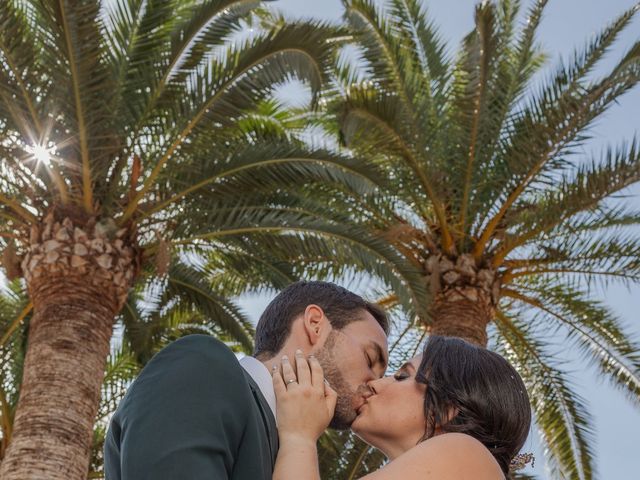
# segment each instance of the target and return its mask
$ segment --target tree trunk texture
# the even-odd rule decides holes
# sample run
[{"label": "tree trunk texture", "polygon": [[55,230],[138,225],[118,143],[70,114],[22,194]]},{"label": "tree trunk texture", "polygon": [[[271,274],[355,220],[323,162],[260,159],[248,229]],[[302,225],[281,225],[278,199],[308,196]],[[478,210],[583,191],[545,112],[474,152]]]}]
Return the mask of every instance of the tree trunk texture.
[{"label": "tree trunk texture", "polygon": [[50,217],[45,220],[42,232],[35,226],[31,234],[31,246],[21,265],[34,306],[34,315],[31,321],[20,396],[14,422],[13,435],[0,469],[0,479],[8,480],[85,480],[87,476],[94,423],[98,408],[105,364],[109,352],[114,318],[122,306],[134,273],[133,261],[134,251],[114,234],[99,228],[94,229],[91,235],[74,226],[68,218],[61,222],[56,222]]},{"label": "tree trunk texture", "polygon": [[427,278],[433,297],[433,303],[430,308],[431,322],[427,327],[429,334],[459,337],[486,348],[488,340],[486,329],[489,323],[493,320],[495,309],[499,298],[500,284],[500,279],[494,270],[478,265],[471,254],[463,254],[453,260],[440,254],[430,256],[426,262],[426,266],[428,274]]},{"label": "tree trunk texture", "polygon": [[493,318],[493,309],[486,298],[473,300],[469,298],[462,297],[449,291],[437,296],[431,308],[432,322],[429,329],[431,334],[458,337],[485,348],[488,342],[487,329],[488,324]]}]

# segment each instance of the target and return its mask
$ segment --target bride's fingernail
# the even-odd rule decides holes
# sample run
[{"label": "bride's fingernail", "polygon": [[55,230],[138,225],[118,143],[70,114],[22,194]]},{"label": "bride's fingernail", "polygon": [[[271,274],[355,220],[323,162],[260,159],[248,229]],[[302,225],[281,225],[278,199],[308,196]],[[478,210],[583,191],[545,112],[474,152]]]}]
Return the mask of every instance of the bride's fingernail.
[{"label": "bride's fingernail", "polygon": [[302,356],[303,354],[302,350],[298,349],[297,349],[295,353],[298,356]]},{"label": "bride's fingernail", "polygon": [[282,358],[282,361],[288,362],[289,358],[288,360],[288,356],[284,355]]}]

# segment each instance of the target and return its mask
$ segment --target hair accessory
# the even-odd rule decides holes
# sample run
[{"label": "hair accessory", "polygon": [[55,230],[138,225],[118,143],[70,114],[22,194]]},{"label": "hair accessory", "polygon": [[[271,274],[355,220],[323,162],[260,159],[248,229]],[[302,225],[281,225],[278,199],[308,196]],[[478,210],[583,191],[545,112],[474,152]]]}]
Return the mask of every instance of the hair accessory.
[{"label": "hair accessory", "polygon": [[515,471],[519,470],[524,469],[527,464],[531,462],[531,467],[534,467],[535,463],[535,456],[531,453],[525,453],[523,454],[518,454],[511,460],[510,465],[510,470]]}]

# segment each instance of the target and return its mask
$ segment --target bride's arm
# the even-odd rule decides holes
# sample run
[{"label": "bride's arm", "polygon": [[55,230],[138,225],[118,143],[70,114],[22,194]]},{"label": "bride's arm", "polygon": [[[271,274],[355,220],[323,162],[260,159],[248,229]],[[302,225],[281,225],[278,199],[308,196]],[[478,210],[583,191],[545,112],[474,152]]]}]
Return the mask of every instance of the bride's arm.
[{"label": "bride's arm", "polygon": [[308,362],[301,353],[296,353],[296,370],[285,356],[282,361],[282,372],[275,370],[273,374],[273,381],[277,402],[277,417],[279,440],[280,445],[274,472],[273,480],[289,480],[293,478],[303,480],[320,480],[316,442],[331,420],[335,407],[337,395],[325,382],[321,366],[315,357],[309,357]]},{"label": "bride's arm", "polygon": [[290,480],[294,478],[302,480],[320,480],[318,461],[317,454],[316,441],[292,437],[291,439],[281,440],[273,476],[273,480]]}]

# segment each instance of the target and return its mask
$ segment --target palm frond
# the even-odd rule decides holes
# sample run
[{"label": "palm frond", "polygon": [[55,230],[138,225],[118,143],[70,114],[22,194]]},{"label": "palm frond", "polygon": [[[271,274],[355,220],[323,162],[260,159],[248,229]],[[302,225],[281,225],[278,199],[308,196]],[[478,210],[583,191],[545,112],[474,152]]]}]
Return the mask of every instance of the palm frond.
[{"label": "palm frond", "polygon": [[[368,61],[369,68],[374,77],[386,83],[383,87],[388,87],[388,91],[396,91],[403,107],[409,112],[413,112],[412,95],[412,87],[418,87],[407,78],[413,75],[415,69],[405,51],[402,37],[396,36],[389,20],[382,15],[374,2],[370,0],[342,0],[345,7],[345,17],[353,29],[360,36],[359,41],[364,51],[364,56]],[[410,113],[410,118],[414,115]]]},{"label": "palm frond", "polygon": [[185,198],[190,202],[199,202],[202,196],[231,196],[235,192],[265,192],[287,189],[292,185],[320,182],[345,186],[358,195],[367,194],[383,182],[382,172],[374,165],[369,165],[360,159],[337,153],[321,148],[309,148],[298,143],[273,139],[269,142],[256,143],[239,141],[232,145],[221,147],[214,153],[203,150],[191,152],[190,148],[185,149],[184,160],[167,173],[166,179],[158,193],[161,199],[156,205],[148,206],[142,218],[161,211]]},{"label": "palm frond", "polygon": [[[37,7],[42,28],[52,39],[51,44],[46,45],[48,67],[54,76],[54,81],[60,81],[62,85],[69,85],[68,104],[63,107],[66,111],[65,121],[68,122],[67,127],[78,133],[76,138],[64,150],[63,156],[77,163],[81,172],[82,204],[86,212],[93,213],[94,181],[104,177],[112,152],[117,151],[118,137],[112,129],[113,120],[110,114],[110,103],[113,98],[113,87],[112,78],[104,60],[105,52],[101,34],[103,26],[100,16],[100,3],[92,0],[59,1],[40,3]],[[57,62],[55,67],[48,62]],[[65,81],[57,75],[64,75]]]},{"label": "palm frond", "polygon": [[219,295],[209,287],[205,276],[196,269],[179,263],[171,266],[167,280],[166,288],[163,297],[179,300],[181,308],[188,308],[198,311],[204,318],[204,324],[211,324],[219,326],[226,333],[249,354],[253,348],[253,326],[240,309],[228,299]]},{"label": "palm frond", "polygon": [[561,325],[574,345],[583,353],[584,359],[596,365],[603,376],[609,380],[613,386],[619,389],[637,406],[640,401],[640,347],[622,327],[619,322],[608,310],[598,303],[588,299],[584,292],[559,284],[548,282],[541,282],[532,286],[519,288],[523,293],[514,293],[508,296],[539,310],[551,325]]},{"label": "palm frond", "polygon": [[0,346],[0,462],[12,437],[14,415],[20,393],[20,387],[26,352],[26,336],[31,315],[31,311],[27,294],[17,280],[8,285],[7,289],[0,293],[0,333],[1,337]]},{"label": "palm frond", "polygon": [[495,321],[497,329],[497,350],[511,362],[523,378],[530,398],[540,434],[545,443],[547,460],[550,464],[552,476],[560,478],[567,477],[587,480],[593,478],[593,434],[584,402],[571,388],[564,374],[551,361],[542,344],[531,335],[530,328],[520,320],[510,318],[502,312],[498,312]]},{"label": "palm frond", "polygon": [[107,359],[101,394],[101,400],[96,419],[97,423],[105,422],[109,420],[109,415],[113,414],[122,398],[123,398],[129,385],[139,372],[141,367],[136,359],[134,354],[127,349],[126,344],[112,351]]},{"label": "palm frond", "polygon": [[588,286],[599,283],[605,287],[609,281],[621,280],[627,283],[640,281],[640,264],[638,260],[640,253],[640,246],[636,234],[624,232],[617,234],[605,230],[605,233],[594,233],[587,237],[568,234],[556,239],[536,242],[529,247],[527,259],[514,259],[504,262],[508,269],[504,277],[505,285],[513,280],[525,282],[529,279],[542,278],[557,278],[559,274],[566,284],[581,282]]},{"label": "palm frond", "polygon": [[42,140],[43,127],[41,107],[36,101],[32,93],[32,88],[40,83],[37,75],[39,56],[36,49],[36,43],[31,31],[26,12],[13,2],[7,2],[0,11],[0,60],[0,80],[2,84],[0,91],[0,98],[2,102],[3,121],[8,122],[26,138],[36,140]]},{"label": "palm frond", "polygon": [[[541,95],[533,100],[523,111],[515,113],[507,128],[509,133],[503,141],[504,146],[500,161],[505,163],[509,175],[503,178],[501,186],[494,184],[501,198],[483,229],[475,248],[476,255],[483,249],[500,222],[515,202],[544,171],[545,167],[557,170],[559,164],[567,166],[565,160],[552,161],[570,152],[570,148],[580,143],[584,136],[582,132],[618,98],[637,84],[640,79],[640,42],[632,47],[607,75],[598,81],[587,84],[583,81],[574,80],[575,88],[567,90],[564,87],[566,80],[551,81]],[[574,78],[563,68],[556,78]],[[499,167],[496,172],[503,171]]]},{"label": "palm frond", "polygon": [[[489,2],[477,4],[475,14],[475,30],[465,38],[460,60],[454,71],[454,81],[452,92],[453,111],[457,115],[454,119],[460,136],[460,141],[454,145],[461,150],[457,153],[463,156],[466,164],[462,170],[465,174],[455,183],[463,186],[459,217],[459,231],[466,231],[468,205],[474,180],[474,171],[477,170],[478,144],[485,136],[481,130],[491,125],[489,121],[481,122],[488,107],[488,93],[492,85],[491,77],[495,75],[497,55],[499,53],[498,44],[501,40],[498,24],[496,6]],[[457,157],[456,153],[451,152],[453,158]]]},{"label": "palm frond", "polygon": [[349,250],[344,257],[348,265],[366,265],[369,270],[381,275],[386,280],[395,283],[400,279],[406,284],[398,293],[406,300],[406,304],[420,313],[421,318],[428,318],[423,301],[427,295],[427,289],[421,273],[409,262],[401,256],[384,239],[372,237],[364,230],[345,221],[338,223],[324,217],[320,206],[316,205],[315,209],[310,211],[259,207],[248,208],[239,205],[236,209],[221,210],[212,206],[211,215],[203,211],[201,216],[196,210],[191,213],[198,219],[194,225],[181,225],[176,228],[177,244],[196,246],[204,241],[209,242],[246,235],[288,233],[310,234],[342,242]]},{"label": "palm frond", "polygon": [[405,35],[409,45],[413,46],[412,51],[416,54],[423,73],[428,76],[429,80],[436,84],[435,91],[440,92],[444,91],[448,76],[448,60],[445,50],[445,45],[434,23],[428,19],[429,15],[423,4],[416,0],[391,0],[391,12],[397,18],[396,22],[399,28],[395,31],[397,35]]},{"label": "palm frond", "polygon": [[512,215],[509,219],[510,226],[514,229],[496,249],[497,253],[494,258],[494,264],[498,264],[514,249],[524,244],[528,241],[550,231],[556,227],[561,228],[564,221],[581,212],[595,209],[605,199],[640,180],[640,147],[635,139],[630,146],[623,145],[614,151],[609,149],[603,161],[593,161],[560,178],[555,188],[545,190],[531,199],[526,199],[527,207],[520,209],[519,215]]},{"label": "palm frond", "polygon": [[176,115],[172,124],[177,126],[163,131],[167,141],[163,142],[156,158],[149,163],[152,167],[142,187],[131,201],[122,218],[122,222],[128,220],[134,212],[140,200],[155,183],[160,173],[179,147],[187,144],[186,140],[196,133],[210,127],[231,125],[247,110],[263,101],[270,93],[274,84],[296,76],[309,82],[315,97],[326,77],[333,52],[329,40],[336,31],[335,27],[317,22],[292,24],[248,40],[238,47],[230,47],[222,62],[212,61],[197,75],[186,79],[187,89],[184,85],[176,91],[174,107],[167,111]]}]

